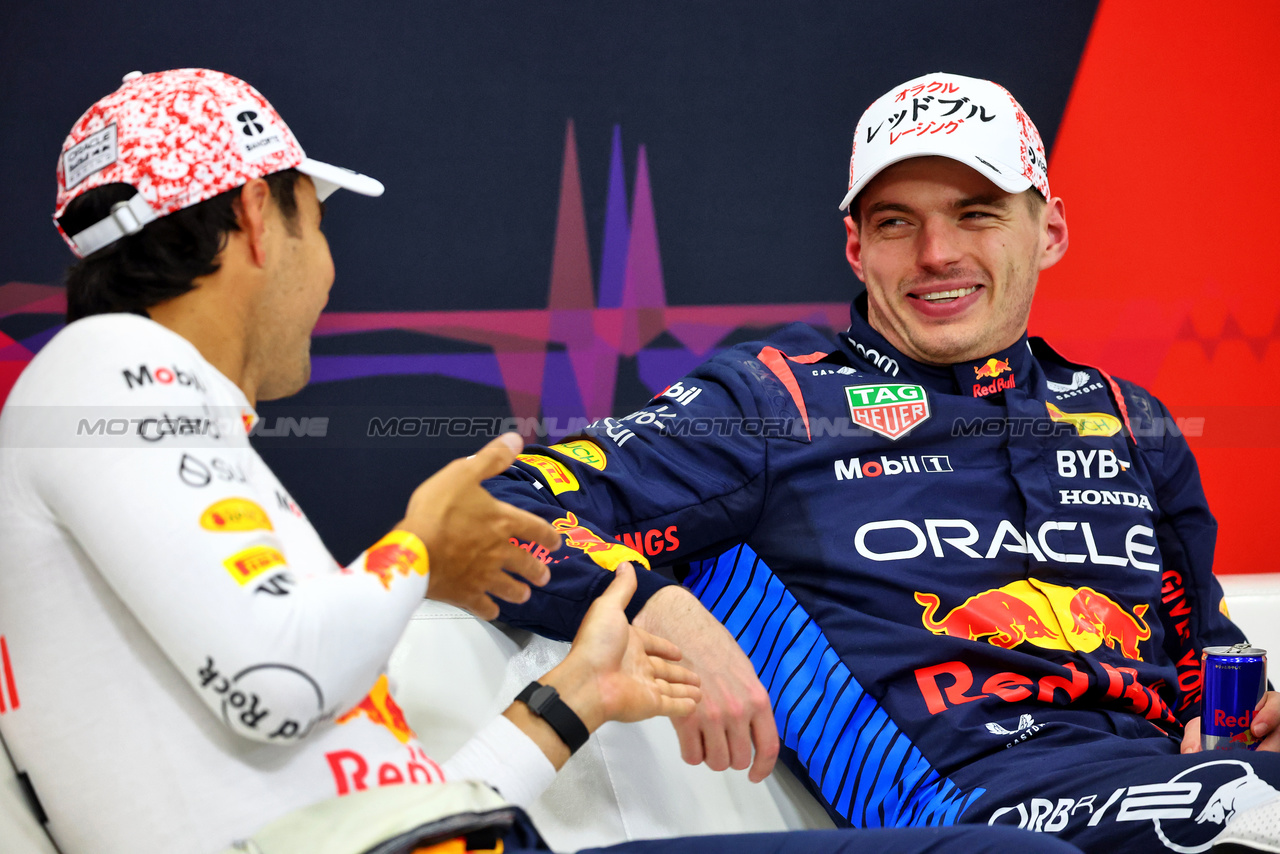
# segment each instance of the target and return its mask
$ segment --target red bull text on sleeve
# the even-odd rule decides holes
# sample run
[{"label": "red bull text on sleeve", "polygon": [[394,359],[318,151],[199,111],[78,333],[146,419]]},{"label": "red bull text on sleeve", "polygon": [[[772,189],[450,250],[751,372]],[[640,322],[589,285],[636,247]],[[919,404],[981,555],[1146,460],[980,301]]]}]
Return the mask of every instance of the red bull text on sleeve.
[{"label": "red bull text on sleeve", "polygon": [[1255,710],[1266,689],[1266,651],[1243,643],[1232,646],[1206,647],[1203,652],[1203,698],[1201,727],[1203,748],[1207,750],[1256,749],[1258,741],[1250,730]]}]

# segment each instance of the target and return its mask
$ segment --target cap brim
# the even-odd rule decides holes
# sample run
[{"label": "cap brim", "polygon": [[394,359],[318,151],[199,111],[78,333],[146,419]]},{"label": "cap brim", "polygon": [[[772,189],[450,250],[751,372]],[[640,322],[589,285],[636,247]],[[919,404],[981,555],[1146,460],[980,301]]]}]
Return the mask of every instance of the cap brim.
[{"label": "cap brim", "polygon": [[904,151],[880,164],[877,168],[862,177],[850,188],[839,207],[840,210],[847,210],[853,199],[877,175],[889,166],[907,159],[926,156],[940,156],[952,159],[974,169],[1006,192],[1011,193],[1022,193],[1033,185],[1031,180],[1027,178],[1018,170],[998,161],[981,159],[973,155],[959,157],[951,152],[927,148],[918,148]]},{"label": "cap brim", "polygon": [[310,177],[315,185],[318,199],[322,202],[337,189],[346,189],[362,195],[374,197],[381,196],[385,190],[384,185],[378,180],[354,171],[305,157],[295,168]]}]

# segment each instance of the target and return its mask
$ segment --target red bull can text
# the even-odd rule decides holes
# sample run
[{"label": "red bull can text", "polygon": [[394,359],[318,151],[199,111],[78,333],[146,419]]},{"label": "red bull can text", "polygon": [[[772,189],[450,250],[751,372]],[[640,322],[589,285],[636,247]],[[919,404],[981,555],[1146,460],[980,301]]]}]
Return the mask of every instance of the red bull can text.
[{"label": "red bull can text", "polygon": [[1203,697],[1201,729],[1203,747],[1208,750],[1256,749],[1258,741],[1250,730],[1255,710],[1266,689],[1266,651],[1244,643],[1231,646],[1206,647],[1203,652]]}]

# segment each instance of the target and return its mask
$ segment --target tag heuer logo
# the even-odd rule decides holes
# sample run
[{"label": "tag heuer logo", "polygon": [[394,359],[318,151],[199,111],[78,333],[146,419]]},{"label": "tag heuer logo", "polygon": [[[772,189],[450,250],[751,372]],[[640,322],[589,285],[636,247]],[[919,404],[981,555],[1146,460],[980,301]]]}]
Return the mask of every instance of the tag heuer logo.
[{"label": "tag heuer logo", "polygon": [[897,440],[930,417],[928,400],[924,389],[918,385],[896,384],[878,384],[845,387],[853,422],[893,440]]}]

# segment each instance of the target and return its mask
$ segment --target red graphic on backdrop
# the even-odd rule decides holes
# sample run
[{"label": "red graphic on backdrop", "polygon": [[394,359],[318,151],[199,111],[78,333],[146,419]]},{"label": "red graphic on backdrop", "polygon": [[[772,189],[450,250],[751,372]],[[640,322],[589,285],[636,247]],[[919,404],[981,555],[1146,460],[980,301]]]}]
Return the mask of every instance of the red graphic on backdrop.
[{"label": "red graphic on backdrop", "polygon": [[[399,330],[486,345],[492,352],[368,354],[312,357],[312,383],[392,375],[444,375],[504,388],[515,417],[556,417],[563,425],[576,417],[582,425],[612,414],[620,359],[634,358],[641,381],[655,394],[718,350],[720,342],[740,328],[765,329],[797,320],[835,330],[847,326],[848,302],[674,306],[667,304],[647,149],[639,145],[633,195],[628,206],[620,128],[615,127],[598,277],[594,273],[589,250],[573,121],[567,127],[547,309],[401,312],[330,312],[321,316],[315,336]],[[0,320],[13,313],[63,313],[66,307],[60,288],[13,283],[0,287]],[[0,400],[6,394],[24,365],[57,329],[18,342],[0,335]]]},{"label": "red graphic on backdrop", "polygon": [[[1261,533],[1273,528],[1272,493],[1280,475],[1280,417],[1263,390],[1280,382],[1280,291],[1262,284],[1274,280],[1271,253],[1280,212],[1272,202],[1280,182],[1275,170],[1256,167],[1273,162],[1280,116],[1258,113],[1257,121],[1237,124],[1219,156],[1207,155],[1202,137],[1169,132],[1169,112],[1179,104],[1212,103],[1217,115],[1246,115],[1255,109],[1256,91],[1239,81],[1264,80],[1272,64],[1279,21],[1274,4],[1259,0],[1220,5],[1207,17],[1189,0],[1172,0],[1154,17],[1139,4],[1100,3],[1052,153],[1053,188],[1066,202],[1071,246],[1062,262],[1041,274],[1029,331],[1042,336],[1069,359],[1097,366],[1151,389],[1179,420],[1204,418],[1202,436],[1191,439],[1209,502],[1219,523],[1214,572],[1273,572],[1272,547]],[[1231,211],[1227,217],[1203,216],[1191,232],[1168,228],[1160,217],[1142,217],[1124,229],[1114,228],[1114,200],[1117,188],[1142,188],[1143,211],[1173,211],[1193,198],[1197,211]],[[1193,54],[1213,57],[1203,64],[1184,61]],[[1116,86],[1119,79],[1135,80],[1134,86]],[[1185,263],[1191,256],[1205,258],[1205,263]],[[1140,83],[1130,72],[1142,67]]]}]

